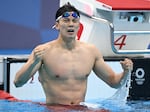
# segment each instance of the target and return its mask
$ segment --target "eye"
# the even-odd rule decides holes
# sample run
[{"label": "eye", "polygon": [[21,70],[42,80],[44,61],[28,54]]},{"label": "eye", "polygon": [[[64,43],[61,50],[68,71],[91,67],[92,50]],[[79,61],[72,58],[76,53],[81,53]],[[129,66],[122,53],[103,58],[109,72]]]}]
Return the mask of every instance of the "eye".
[{"label": "eye", "polygon": [[70,21],[69,18],[64,18],[63,21],[65,22],[69,22]]},{"label": "eye", "polygon": [[75,17],[72,21],[75,23],[76,23],[80,20],[79,19],[75,19]]}]

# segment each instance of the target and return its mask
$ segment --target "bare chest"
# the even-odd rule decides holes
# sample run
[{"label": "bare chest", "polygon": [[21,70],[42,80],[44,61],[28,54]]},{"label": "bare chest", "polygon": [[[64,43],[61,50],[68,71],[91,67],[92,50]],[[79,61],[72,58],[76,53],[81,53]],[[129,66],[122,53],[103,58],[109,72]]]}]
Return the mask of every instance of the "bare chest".
[{"label": "bare chest", "polygon": [[68,79],[68,77],[77,78],[81,78],[87,76],[91,71],[93,67],[94,62],[94,58],[90,54],[86,53],[58,53],[54,54],[50,54],[49,56],[45,57],[44,62],[47,72],[52,75],[65,78],[67,77]]}]

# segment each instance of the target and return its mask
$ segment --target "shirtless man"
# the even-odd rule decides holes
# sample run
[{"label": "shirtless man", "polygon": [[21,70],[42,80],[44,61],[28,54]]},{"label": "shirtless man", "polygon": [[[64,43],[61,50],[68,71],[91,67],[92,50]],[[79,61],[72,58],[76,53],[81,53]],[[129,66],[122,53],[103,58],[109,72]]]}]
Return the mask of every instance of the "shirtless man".
[{"label": "shirtless man", "polygon": [[111,87],[117,88],[122,85],[120,83],[123,78],[127,76],[127,74],[133,69],[133,64],[131,60],[126,58],[125,60],[120,62],[123,69],[123,73],[117,74],[105,63],[102,55],[98,49],[94,45],[86,43],[76,40],[76,36],[79,28],[80,18],[80,14],[76,8],[69,4],[66,4],[57,10],[56,16],[56,20],[55,27],[59,32],[58,38],[57,39],[41,45],[37,46],[32,52],[28,60],[24,65],[17,73],[14,81],[15,87],[19,87],[23,85],[38,71],[39,73],[39,79],[44,90],[46,97],[46,104],[51,105],[55,104],[72,105],[79,105],[80,102],[84,102],[87,86],[87,79],[92,69],[98,77],[107,83]]}]

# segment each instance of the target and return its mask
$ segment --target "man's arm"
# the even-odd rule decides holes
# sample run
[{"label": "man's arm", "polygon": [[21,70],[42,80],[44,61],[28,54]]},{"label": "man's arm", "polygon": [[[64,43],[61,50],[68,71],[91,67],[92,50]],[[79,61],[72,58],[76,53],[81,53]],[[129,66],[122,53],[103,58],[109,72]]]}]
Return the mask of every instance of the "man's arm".
[{"label": "man's arm", "polygon": [[46,47],[42,45],[37,47],[32,51],[32,52],[28,60],[23,66],[16,74],[15,78],[14,83],[16,87],[19,87],[23,85],[37,72],[40,67],[42,63],[42,56],[44,55],[46,48]]},{"label": "man's arm", "polygon": [[118,74],[115,73],[112,69],[104,60],[102,56],[99,52],[98,49],[94,48],[96,49],[92,51],[95,51],[96,59],[95,58],[95,63],[93,69],[93,70],[98,77],[100,78],[110,86],[114,88],[118,88],[126,81],[124,80],[128,78],[127,77],[132,70],[133,68],[133,64],[131,60],[127,58],[123,61],[120,61],[121,64],[123,69],[123,72],[122,72]]}]

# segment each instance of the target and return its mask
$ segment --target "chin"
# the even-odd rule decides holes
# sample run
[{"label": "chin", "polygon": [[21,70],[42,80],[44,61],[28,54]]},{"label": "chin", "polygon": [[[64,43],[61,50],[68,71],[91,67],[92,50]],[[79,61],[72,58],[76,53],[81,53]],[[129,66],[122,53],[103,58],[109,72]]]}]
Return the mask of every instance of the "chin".
[{"label": "chin", "polygon": [[68,38],[72,38],[73,39],[77,37],[73,35],[72,36],[68,36]]}]

